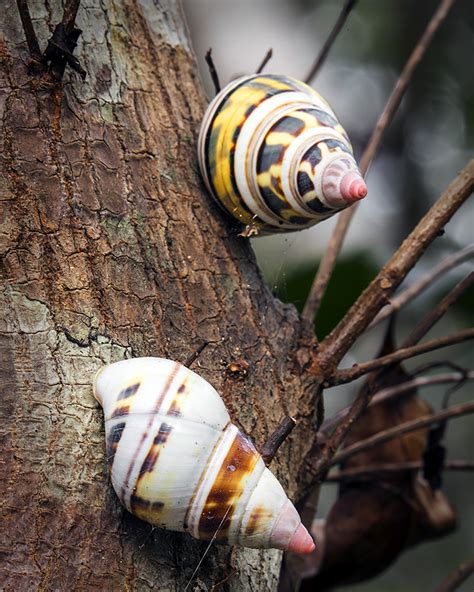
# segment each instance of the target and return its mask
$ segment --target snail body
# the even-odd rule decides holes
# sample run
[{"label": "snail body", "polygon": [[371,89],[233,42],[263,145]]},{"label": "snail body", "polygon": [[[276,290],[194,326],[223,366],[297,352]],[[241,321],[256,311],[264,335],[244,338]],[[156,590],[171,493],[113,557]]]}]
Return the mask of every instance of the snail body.
[{"label": "snail body", "polygon": [[250,439],[232,423],[221,397],[206,380],[179,363],[165,359],[148,357],[124,360],[105,367],[97,373],[94,383],[94,394],[104,409],[106,440],[106,451],[113,486],[122,504],[134,515],[159,527],[186,532],[199,539],[209,540],[214,538],[229,544],[260,548],[271,547],[309,553],[314,545],[297,512],[278,481],[265,465]]},{"label": "snail body", "polygon": [[328,103],[315,91],[304,83],[286,76],[258,74],[237,79],[225,87],[211,102],[205,114],[200,132],[198,147],[198,158],[202,176],[209,191],[221,206],[242,224],[253,226],[255,233],[267,234],[296,230],[312,226],[365,197],[367,190],[354,158],[349,138]]}]

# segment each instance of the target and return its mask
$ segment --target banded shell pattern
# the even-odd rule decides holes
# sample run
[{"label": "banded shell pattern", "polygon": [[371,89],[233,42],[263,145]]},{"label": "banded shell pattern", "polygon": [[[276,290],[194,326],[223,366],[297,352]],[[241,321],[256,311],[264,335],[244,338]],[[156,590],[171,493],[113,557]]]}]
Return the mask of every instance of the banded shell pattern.
[{"label": "banded shell pattern", "polygon": [[302,82],[281,75],[255,75],[237,79],[224,88],[213,100],[206,111],[199,136],[198,155],[201,172],[208,190],[222,207],[244,225],[251,225],[257,233],[266,234],[296,230],[312,226],[365,197],[367,190],[354,159],[351,142],[330,106],[317,92]]},{"label": "banded shell pattern", "polygon": [[309,553],[315,546],[279,482],[268,469],[249,438],[233,425],[223,402],[216,390],[204,379],[179,363],[165,359],[148,357],[124,360],[105,367],[97,373],[94,383],[94,394],[104,409],[106,440],[106,451],[113,486],[122,504],[136,516],[157,526],[176,531],[185,531],[199,539],[209,540],[215,535],[217,540],[249,547],[271,547]]}]

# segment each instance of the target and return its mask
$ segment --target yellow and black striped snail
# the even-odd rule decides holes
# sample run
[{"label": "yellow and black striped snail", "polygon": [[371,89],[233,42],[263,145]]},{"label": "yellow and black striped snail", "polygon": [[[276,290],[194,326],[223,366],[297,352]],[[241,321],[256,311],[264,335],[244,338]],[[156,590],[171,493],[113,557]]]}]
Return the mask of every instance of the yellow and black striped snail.
[{"label": "yellow and black striped snail", "polygon": [[104,409],[107,454],[113,486],[122,504],[136,516],[157,526],[176,531],[184,531],[199,539],[224,541],[229,544],[249,547],[286,549],[298,553],[310,553],[314,548],[314,543],[280,484],[265,464],[249,438],[232,423],[221,397],[207,381],[178,362],[160,358],[145,357],[120,361],[100,369],[94,380],[94,394]]},{"label": "yellow and black striped snail", "polygon": [[367,189],[356,163],[348,136],[325,99],[306,84],[286,76],[257,74],[234,80],[217,94],[207,109],[200,131],[198,151],[199,166],[207,188],[221,206],[240,222],[248,227],[247,234],[268,234],[291,231],[309,227],[329,217],[366,196]]}]

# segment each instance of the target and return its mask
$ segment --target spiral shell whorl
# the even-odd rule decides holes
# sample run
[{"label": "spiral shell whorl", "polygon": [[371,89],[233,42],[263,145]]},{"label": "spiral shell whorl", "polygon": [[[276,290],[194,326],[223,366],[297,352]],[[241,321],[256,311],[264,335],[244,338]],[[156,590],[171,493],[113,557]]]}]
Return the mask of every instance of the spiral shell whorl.
[{"label": "spiral shell whorl", "polygon": [[348,156],[338,158],[331,162],[326,168],[321,176],[321,191],[326,201],[335,207],[343,207],[365,197],[367,190],[364,182],[358,170],[355,170],[355,160]]},{"label": "spiral shell whorl", "polygon": [[115,363],[98,372],[94,382],[94,394],[104,408],[108,460],[114,489],[124,506],[135,515],[155,525],[177,531],[186,531],[197,538],[210,540],[213,536],[228,543],[254,547],[292,548],[297,552],[308,552],[314,547],[306,529],[301,530],[299,517],[278,481],[265,466],[261,457],[248,437],[232,424],[222,399],[208,382],[177,362],[158,358],[137,358]]},{"label": "spiral shell whorl", "polygon": [[[209,191],[224,208],[243,224],[250,224],[264,233],[288,231],[311,226],[362,198],[362,181],[352,154],[352,148],[346,133],[328,104],[318,93],[303,83],[288,77],[272,75],[257,75],[236,80],[223,89],[210,104],[204,118],[200,133],[198,154],[201,171]],[[342,183],[344,166],[347,174],[352,173],[359,176],[359,184]],[[341,160],[340,175],[335,177],[336,165]],[[332,167],[331,173],[324,172]]]}]

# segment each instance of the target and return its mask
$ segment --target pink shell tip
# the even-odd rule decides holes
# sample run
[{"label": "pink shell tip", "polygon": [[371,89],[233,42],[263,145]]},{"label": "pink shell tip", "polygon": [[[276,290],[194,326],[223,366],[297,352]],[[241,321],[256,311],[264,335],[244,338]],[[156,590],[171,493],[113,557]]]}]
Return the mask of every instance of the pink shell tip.
[{"label": "pink shell tip", "polygon": [[311,553],[315,549],[315,545],[312,538],[303,524],[300,524],[294,533],[288,545],[287,550],[291,552],[296,553],[304,554]]},{"label": "pink shell tip", "polygon": [[350,203],[357,201],[363,198],[367,195],[367,187],[363,179],[358,172],[351,171],[344,176],[341,182],[340,189],[341,195],[344,200]]}]

